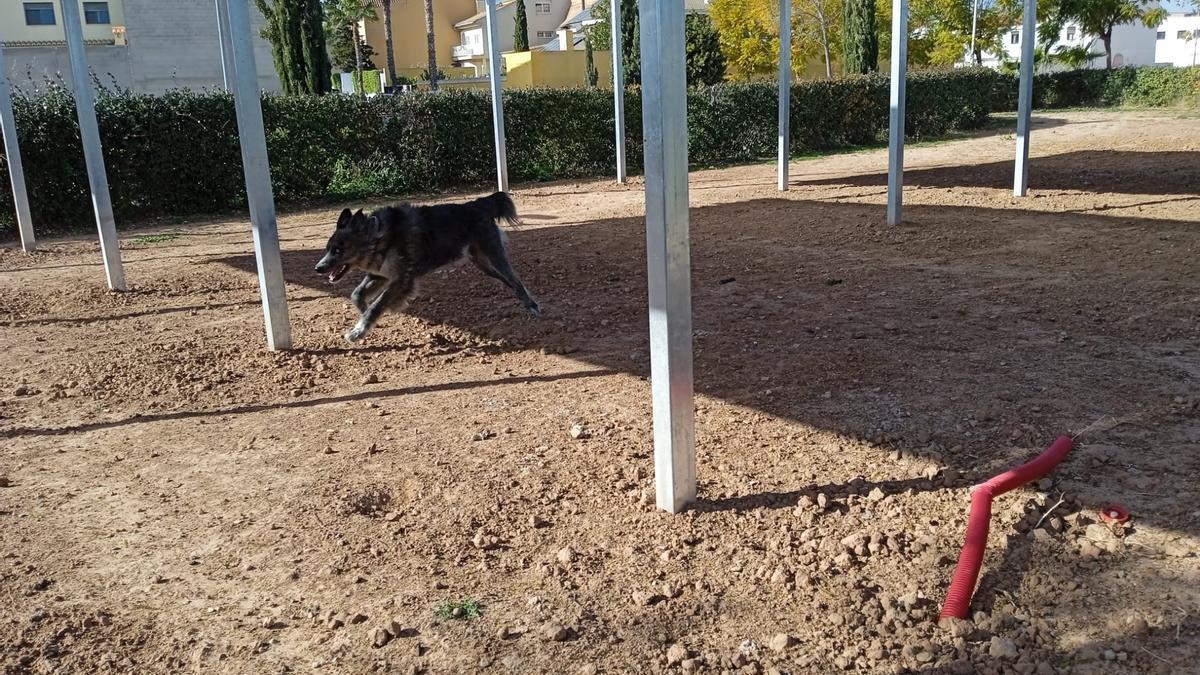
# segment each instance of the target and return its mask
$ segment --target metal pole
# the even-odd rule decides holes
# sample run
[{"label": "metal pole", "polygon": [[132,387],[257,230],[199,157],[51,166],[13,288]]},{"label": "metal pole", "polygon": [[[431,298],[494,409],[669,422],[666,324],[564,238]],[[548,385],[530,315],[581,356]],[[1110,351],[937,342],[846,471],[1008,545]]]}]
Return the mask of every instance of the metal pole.
[{"label": "metal pole", "polygon": [[1021,197],[1026,195],[1028,187],[1028,178],[1029,136],[1031,120],[1034,66],[1034,51],[1036,40],[1036,0],[1025,0],[1024,18],[1021,36],[1021,53],[1016,148],[1016,162],[1014,176],[1014,196]]},{"label": "metal pole", "polygon": [[485,0],[486,10],[486,23],[488,35],[488,53],[496,159],[498,191],[504,192],[508,190],[508,176],[502,89],[500,77],[502,68],[497,33],[496,0]]},{"label": "metal pole", "polygon": [[779,25],[780,47],[778,82],[778,145],[777,149],[778,177],[778,190],[785,192],[788,188],[790,153],[790,97],[791,75],[791,0],[780,0],[780,21]]},{"label": "metal pole", "polygon": [[27,253],[34,253],[36,246],[16,126],[12,106],[10,87],[7,75],[3,44],[0,42],[0,130],[3,136],[5,155],[7,159],[19,232],[23,251]]},{"label": "metal pole", "polygon": [[227,23],[228,9],[228,0],[215,0],[215,6],[217,17],[217,29],[224,91],[228,92],[232,91],[231,81],[232,77],[231,71],[233,59],[230,53],[230,42]]},{"label": "metal pole", "polygon": [[908,40],[908,0],[893,0],[892,49],[891,55],[888,191],[887,221],[889,225],[898,225],[902,220],[904,148],[905,140],[905,123]]},{"label": "metal pole", "polygon": [[234,0],[228,3],[227,16],[233,62],[233,74],[235,81],[235,106],[248,203],[252,227],[256,261],[266,329],[267,346],[271,350],[288,349],[292,346],[284,280],[282,270],[276,218],[261,106],[261,99],[250,24],[248,0]]},{"label": "metal pole", "polygon": [[669,0],[647,0],[639,3],[645,166],[645,186],[651,368],[657,505],[675,514],[695,499],[697,488],[695,454],[689,235],[688,230],[688,179],[686,87],[683,2]]},{"label": "metal pole", "polygon": [[87,64],[79,8],[77,0],[60,0],[71,71],[79,127],[108,285],[113,291],[127,291],[124,277],[114,217],[95,110],[94,100],[89,81],[90,73]]},{"label": "metal pole", "polygon": [[617,183],[623,183],[627,181],[625,124],[625,92],[622,44],[621,0],[611,0],[611,39],[614,99],[616,165]]},{"label": "metal pole", "polygon": [[979,0],[973,0],[972,23],[969,62],[975,62],[976,46],[977,23],[979,4]]}]

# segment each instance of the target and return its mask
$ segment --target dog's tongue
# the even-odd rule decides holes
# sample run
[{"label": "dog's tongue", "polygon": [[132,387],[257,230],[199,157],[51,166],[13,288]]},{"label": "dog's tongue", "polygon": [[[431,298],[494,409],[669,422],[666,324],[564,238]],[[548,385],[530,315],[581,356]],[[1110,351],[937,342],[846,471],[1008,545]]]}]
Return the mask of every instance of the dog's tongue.
[{"label": "dog's tongue", "polygon": [[331,283],[336,282],[345,271],[349,267],[344,265],[334,270],[328,275],[328,279]]}]

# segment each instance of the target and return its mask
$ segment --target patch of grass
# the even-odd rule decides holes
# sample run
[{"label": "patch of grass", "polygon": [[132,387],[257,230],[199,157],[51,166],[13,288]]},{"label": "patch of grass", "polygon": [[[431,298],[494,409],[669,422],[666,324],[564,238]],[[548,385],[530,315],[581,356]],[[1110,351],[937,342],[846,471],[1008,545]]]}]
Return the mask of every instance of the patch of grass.
[{"label": "patch of grass", "polygon": [[168,242],[177,239],[179,235],[174,233],[163,233],[161,234],[154,234],[138,235],[134,237],[134,243],[140,245],[160,243]]},{"label": "patch of grass", "polygon": [[477,600],[470,598],[456,601],[446,601],[438,604],[434,610],[436,617],[441,620],[460,619],[466,620],[478,618],[482,607]]}]

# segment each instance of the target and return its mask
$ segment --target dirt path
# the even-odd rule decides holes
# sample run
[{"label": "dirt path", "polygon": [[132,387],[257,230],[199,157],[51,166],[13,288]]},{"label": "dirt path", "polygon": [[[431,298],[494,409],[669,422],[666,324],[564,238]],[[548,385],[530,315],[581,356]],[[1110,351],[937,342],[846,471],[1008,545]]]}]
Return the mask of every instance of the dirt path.
[{"label": "dirt path", "polygon": [[[548,312],[530,319],[505,290],[467,265],[432,278],[407,316],[387,317],[362,346],[347,346],[349,279],[332,288],[311,271],[337,209],[291,214],[280,219],[295,351],[265,352],[248,225],[238,221],[161,228],[178,237],[153,243],[124,235],[129,294],[106,293],[96,244],[87,239],[51,242],[33,259],[3,248],[0,256],[0,663],[7,672],[418,672],[444,673],[705,672],[1188,672],[1200,658],[1200,418],[1200,271],[1200,119],[1168,114],[1086,112],[1039,117],[1028,200],[1011,198],[1012,137],[996,136],[909,148],[906,225],[883,226],[886,154],[874,151],[795,163],[793,190],[776,193],[772,165],[694,172],[691,183],[700,504],[677,517],[653,509],[641,189],[602,182],[519,186],[513,195],[528,224],[510,235],[515,266]],[[1089,434],[1050,480],[998,499],[974,621],[948,632],[933,623],[962,540],[969,486],[1038,452],[1057,436],[1104,418],[1126,423]],[[1110,501],[1129,507],[1131,524],[1115,531],[1097,523],[1097,508]]]}]

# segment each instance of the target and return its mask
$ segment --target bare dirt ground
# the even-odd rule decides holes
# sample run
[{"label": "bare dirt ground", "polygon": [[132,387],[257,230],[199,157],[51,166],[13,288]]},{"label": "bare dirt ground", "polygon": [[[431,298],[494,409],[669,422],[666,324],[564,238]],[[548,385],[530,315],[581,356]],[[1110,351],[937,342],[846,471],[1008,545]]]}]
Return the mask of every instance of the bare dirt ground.
[{"label": "bare dirt ground", "polygon": [[[361,347],[341,340],[353,320],[348,280],[333,288],[311,271],[338,208],[288,215],[280,219],[295,350],[266,352],[248,225],[240,220],[159,228],[178,237],[157,243],[123,234],[130,293],[107,293],[93,239],[50,241],[31,259],[8,244],[0,264],[0,661],[6,672],[824,673],[846,668],[874,672],[1200,672],[1200,386],[1200,119],[1170,114],[1083,112],[1039,116],[1028,200],[1011,198],[1012,136],[997,135],[909,149],[906,225],[883,225],[886,153],[873,151],[795,163],[791,192],[775,192],[772,165],[694,172],[691,183],[700,503],[681,516],[653,508],[642,191],[605,182],[518,186],[514,196],[528,224],[510,235],[515,266],[548,311],[540,320],[525,315],[507,291],[468,265],[432,278],[407,316],[388,316]],[[935,622],[962,540],[971,486],[1103,418],[1124,424],[1088,433],[1050,479],[998,499],[973,622],[946,631]],[[1098,523],[1098,507],[1122,502],[1133,515],[1124,528]]]}]

